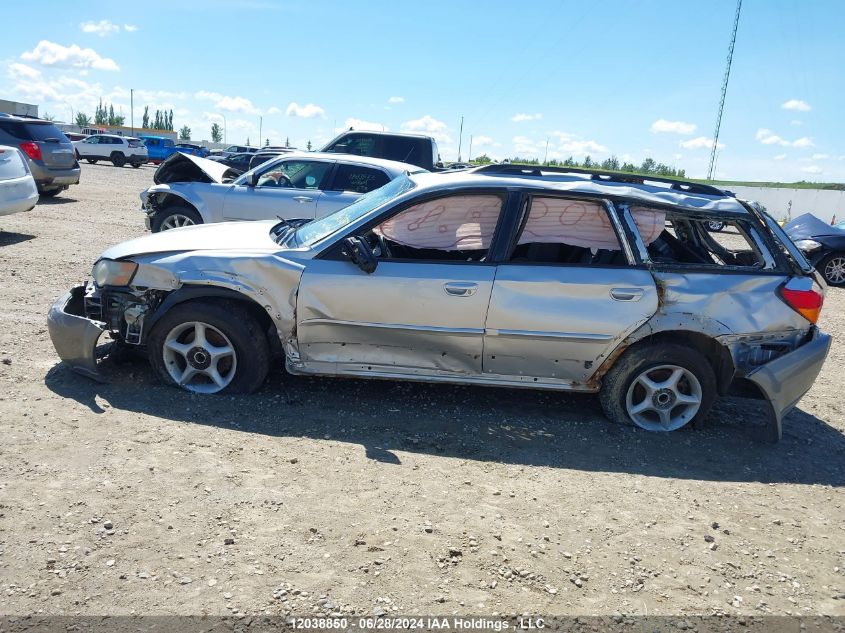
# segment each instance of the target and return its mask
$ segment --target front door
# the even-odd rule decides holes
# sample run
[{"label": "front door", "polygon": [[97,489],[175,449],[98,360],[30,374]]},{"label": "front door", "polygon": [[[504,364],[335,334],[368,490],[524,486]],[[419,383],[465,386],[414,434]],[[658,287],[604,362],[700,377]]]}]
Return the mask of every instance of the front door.
[{"label": "front door", "polygon": [[260,167],[256,185],[236,184],[231,187],[224,200],[223,215],[225,220],[257,220],[281,217],[285,219],[315,218],[319,199],[322,194],[321,188],[331,172],[333,165],[333,161],[298,160],[291,159]]},{"label": "front door", "polygon": [[547,379],[583,384],[618,343],[655,313],[658,302],[655,282],[648,270],[632,266],[624,252],[604,206],[600,202],[537,197],[530,201],[529,216],[508,260],[498,267],[486,323],[483,368],[485,374],[542,380]]},{"label": "front door", "polygon": [[410,205],[362,235],[379,253],[379,263],[373,274],[366,273],[331,248],[319,258],[309,263],[301,279],[297,302],[297,335],[303,367],[319,373],[335,373],[434,376],[481,376],[484,326],[497,266],[485,261],[504,201],[497,195],[453,195]]}]

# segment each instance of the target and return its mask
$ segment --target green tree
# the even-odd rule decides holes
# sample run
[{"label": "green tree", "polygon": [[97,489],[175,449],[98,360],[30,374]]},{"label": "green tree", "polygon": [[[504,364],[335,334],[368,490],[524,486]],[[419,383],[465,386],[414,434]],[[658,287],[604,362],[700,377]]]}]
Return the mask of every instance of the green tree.
[{"label": "green tree", "polygon": [[312,144],[310,140],[308,140],[306,146],[307,151],[311,151],[312,149]]},{"label": "green tree", "polygon": [[55,116],[48,113],[46,110],[42,117],[42,119],[49,121],[55,121]]},{"label": "green tree", "polygon": [[655,172],[656,168],[656,163],[653,159],[649,157],[644,160],[640,167],[640,171],[646,174],[650,174]]},{"label": "green tree", "polygon": [[265,147],[269,146],[270,143],[269,138],[266,138],[265,141]]},{"label": "green tree", "polygon": [[583,163],[583,167],[586,168],[591,168],[595,166],[590,156],[588,154],[584,159]]},{"label": "green tree", "polygon": [[186,141],[191,139],[191,129],[185,124],[179,131],[179,138]]},{"label": "green tree", "polygon": [[151,128],[150,127],[149,106],[145,106],[142,121],[142,127],[147,129]]},{"label": "green tree", "polygon": [[214,122],[211,127],[211,138],[213,142],[218,143],[222,142],[223,136],[223,131],[221,127],[218,123]]},{"label": "green tree", "polygon": [[616,156],[612,156],[601,163],[601,167],[606,170],[617,171],[620,169],[620,165],[619,161]]},{"label": "green tree", "polygon": [[106,108],[104,107],[101,99],[98,104],[95,110],[94,121],[95,125],[107,125],[108,121],[108,117]]},{"label": "green tree", "polygon": [[81,112],[77,112],[75,120],[75,124],[80,127],[87,127],[91,125],[91,120],[89,116],[84,113],[80,111]]},{"label": "green tree", "polygon": [[290,146],[289,138],[287,136],[285,142],[285,147],[287,148],[291,147]]},{"label": "green tree", "polygon": [[472,160],[472,163],[480,165],[484,165],[492,163],[494,161],[485,153],[478,156]]}]

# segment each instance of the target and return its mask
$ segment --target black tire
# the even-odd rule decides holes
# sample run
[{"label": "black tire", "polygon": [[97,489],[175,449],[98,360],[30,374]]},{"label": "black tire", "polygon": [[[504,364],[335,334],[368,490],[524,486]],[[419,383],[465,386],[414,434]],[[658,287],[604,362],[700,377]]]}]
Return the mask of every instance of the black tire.
[{"label": "black tire", "polygon": [[60,194],[64,190],[60,188],[61,189],[56,189],[44,191],[40,191],[39,194],[42,197],[49,198],[53,198]]},{"label": "black tire", "polygon": [[79,154],[78,150],[76,150],[74,151],[76,160],[79,161],[81,158],[80,154]]},{"label": "black tire", "polygon": [[[183,216],[189,218],[196,225],[203,224],[202,216],[192,207],[182,204],[175,203],[167,206],[156,213],[153,219],[151,229],[153,234],[169,228],[175,228],[166,226],[167,220],[173,216]],[[165,229],[161,228],[165,224]]]},{"label": "black tire", "polygon": [[131,162],[131,167],[135,168],[136,169],[141,167],[141,163],[137,162]]},{"label": "black tire", "polygon": [[827,255],[821,259],[815,269],[822,275],[829,286],[840,287],[845,287],[845,279],[842,278],[842,266],[845,265],[845,252],[834,252]]},{"label": "black tire", "polygon": [[162,381],[172,386],[178,386],[171,376],[165,363],[163,346],[168,335],[175,328],[182,324],[197,321],[205,323],[222,332],[231,342],[238,360],[234,376],[229,384],[218,393],[232,394],[251,393],[262,386],[269,370],[270,356],[269,343],[259,323],[239,302],[227,301],[194,300],[179,304],[170,309],[154,326],[147,339],[148,357],[153,368]]},{"label": "black tire", "polygon": [[86,161],[90,164],[96,164],[98,161],[98,159],[87,158]]},{"label": "black tire", "polygon": [[601,391],[599,395],[602,408],[607,418],[616,423],[631,425],[636,424],[628,414],[626,403],[627,392],[635,379],[650,368],[654,368],[664,365],[673,365],[687,370],[695,376],[701,386],[701,397],[698,411],[685,425],[701,427],[716,397],[717,390],[715,373],[711,365],[704,356],[692,348],[673,343],[647,343],[633,346],[622,355],[604,377]]},{"label": "black tire", "polygon": [[123,167],[126,163],[126,159],[123,153],[119,152],[113,152],[110,157],[112,164],[116,167]]}]

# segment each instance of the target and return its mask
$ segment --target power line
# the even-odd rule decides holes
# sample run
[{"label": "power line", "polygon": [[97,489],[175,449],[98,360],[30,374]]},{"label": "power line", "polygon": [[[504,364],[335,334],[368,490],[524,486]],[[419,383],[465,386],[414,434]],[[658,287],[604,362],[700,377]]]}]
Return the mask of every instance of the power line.
[{"label": "power line", "polygon": [[723,80],[720,99],[717,116],[712,148],[708,170],[708,180],[712,180],[715,167],[716,156],[721,122],[729,79],[738,27],[741,9],[742,0],[737,0],[737,5],[731,38],[728,51],[726,68]]}]

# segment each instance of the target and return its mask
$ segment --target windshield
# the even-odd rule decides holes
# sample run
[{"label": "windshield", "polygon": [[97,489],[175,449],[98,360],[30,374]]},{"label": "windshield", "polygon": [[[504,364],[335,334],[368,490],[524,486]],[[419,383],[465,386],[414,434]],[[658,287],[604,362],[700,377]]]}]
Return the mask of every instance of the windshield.
[{"label": "windshield", "polygon": [[321,219],[309,223],[296,230],[296,240],[299,245],[310,246],[331,235],[375,209],[396,197],[414,188],[415,184],[411,179],[404,175],[398,177],[387,184],[366,194],[351,204]]}]

